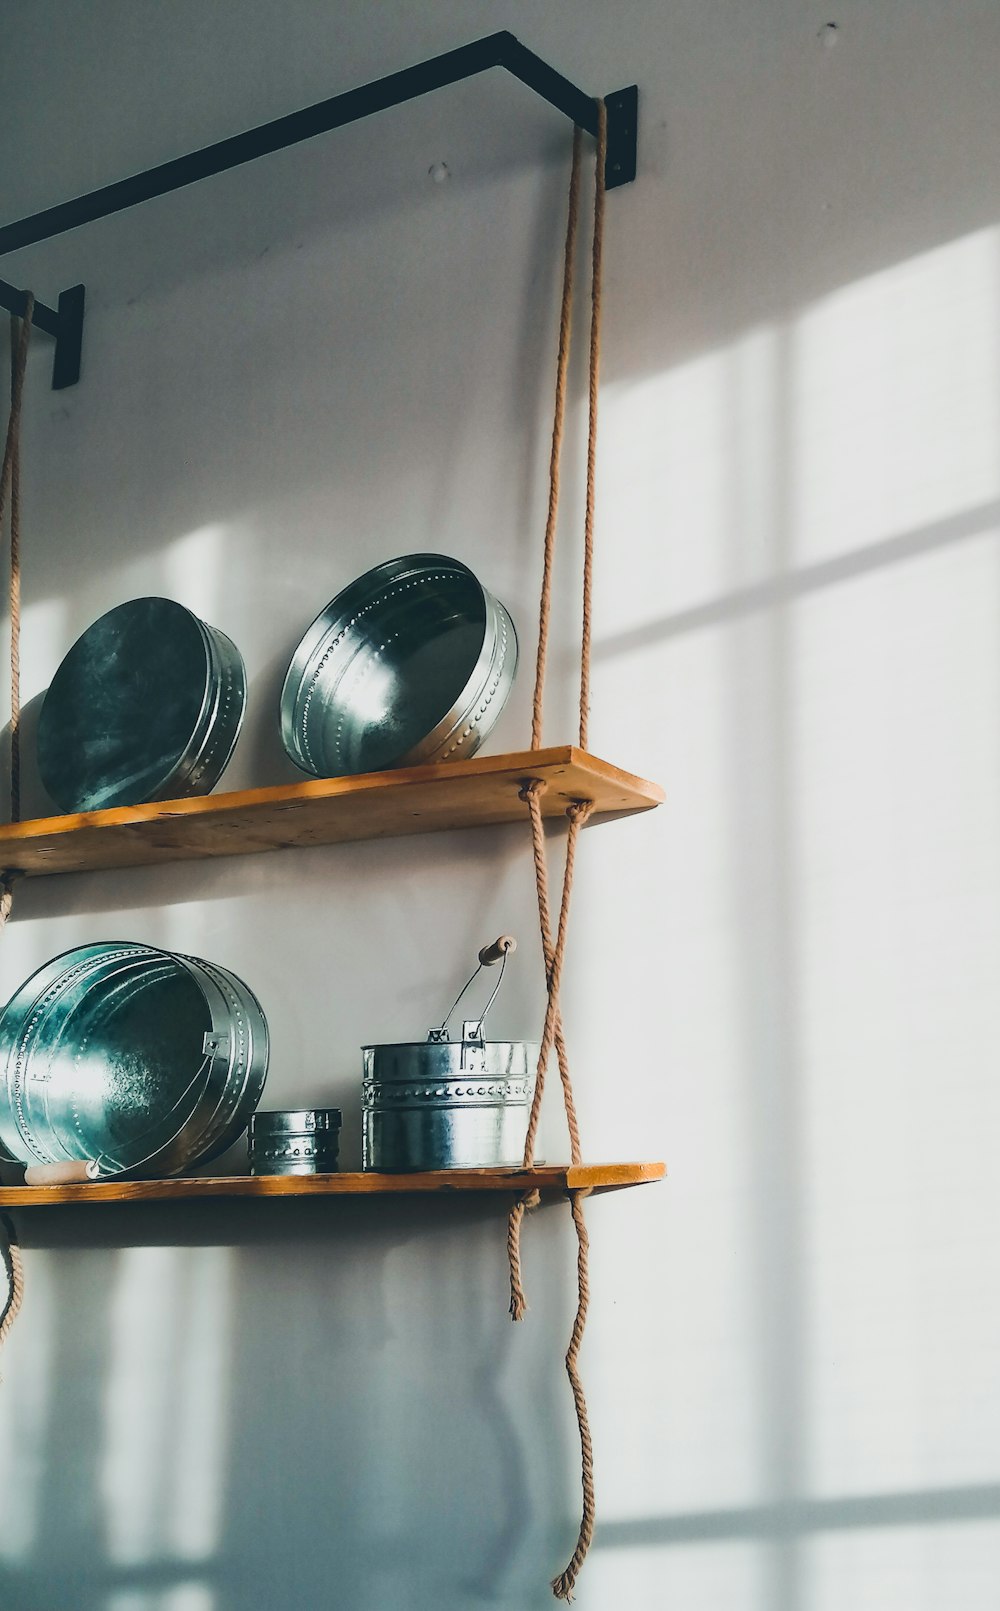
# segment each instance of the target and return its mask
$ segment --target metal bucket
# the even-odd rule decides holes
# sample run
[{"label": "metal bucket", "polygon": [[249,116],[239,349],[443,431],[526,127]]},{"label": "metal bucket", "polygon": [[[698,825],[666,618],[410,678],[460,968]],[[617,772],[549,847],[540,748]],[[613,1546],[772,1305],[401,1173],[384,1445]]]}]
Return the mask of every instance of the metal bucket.
[{"label": "metal bucket", "polygon": [[256,1112],[250,1120],[248,1147],[251,1175],[297,1175],[334,1173],[338,1168],[342,1113],[336,1109]]},{"label": "metal bucket", "polygon": [[462,1042],[388,1044],[363,1048],[364,1066],[363,1109],[363,1165],[366,1169],[397,1172],[519,1165],[522,1161],[538,1047],[525,1042],[497,1042],[462,1038]]},{"label": "metal bucket", "polygon": [[363,1123],[363,1168],[391,1173],[521,1165],[539,1049],[536,1043],[485,1040],[484,1021],[499,989],[508,954],[515,948],[514,940],[505,936],[480,952],[480,967],[503,959],[500,978],[480,1019],[465,1021],[461,1041],[450,1041],[447,1023],[480,969],[472,975],[443,1024],[431,1030],[425,1042],[364,1046]]},{"label": "metal bucket", "polygon": [[513,683],[517,659],[517,636],[507,611],[461,562],[439,555],[417,553],[378,565],[339,594],[312,623],[292,657],[281,696],[281,731],[287,754],[300,769],[317,776],[332,777],[472,756],[494,725]]},{"label": "metal bucket", "polygon": [[262,1092],[267,1068],[268,1040],[265,1017],[252,991],[225,968],[205,961],[134,944],[109,942],[75,948],[50,961],[21,986],[0,1015],[0,1143],[8,1157],[27,1164],[94,1160],[101,1174],[176,1175],[225,1151],[244,1130]]},{"label": "metal bucket", "polygon": [[242,657],[227,636],[172,600],[150,597],[129,601],[104,614],[81,635],[58,667],[41,707],[37,739],[38,767],[44,787],[62,810],[73,812],[144,803],[210,792],[231,757],[242,723],[246,701],[246,678]]}]

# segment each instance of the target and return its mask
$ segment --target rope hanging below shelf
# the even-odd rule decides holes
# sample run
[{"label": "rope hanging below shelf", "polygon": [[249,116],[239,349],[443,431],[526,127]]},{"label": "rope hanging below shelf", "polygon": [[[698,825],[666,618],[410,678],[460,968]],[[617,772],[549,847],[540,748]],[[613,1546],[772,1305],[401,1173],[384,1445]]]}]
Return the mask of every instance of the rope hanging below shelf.
[{"label": "rope hanging below shelf", "polygon": [[[553,942],[546,848],[540,797],[547,784],[536,778],[520,791],[529,811],[541,939],[547,990],[546,1009],[524,1153],[524,1167],[532,1166],[547,1064],[555,1048],[574,1165],[583,1159],[559,997],[578,836],[593,808],[591,802],[576,802],[567,807],[568,829],[558,922]],[[571,341],[575,258],[579,208],[581,135],[578,127],[574,134],[565,246],[547,511],[532,722],[532,749],[541,748],[544,692],[565,416],[566,387]],[[586,484],[579,719],[579,745],[588,747],[596,450],[598,411],[607,117],[605,103],[599,102],[593,229],[589,369],[589,414]],[[577,1270],[578,1302],[565,1362],[575,1404],[581,1446],[582,1516],[577,1542],[568,1566],[551,1584],[556,1598],[569,1600],[593,1536],[595,1517],[593,1453],[586,1400],[577,1362],[589,1308],[588,1237],[582,1204],[587,1190],[571,1190],[569,1196],[578,1245]],[[520,1264],[520,1236],[525,1210],[539,1201],[537,1191],[515,1202],[509,1214],[507,1240],[510,1275],[510,1314],[517,1322],[527,1311]]]},{"label": "rope hanging below shelf", "polygon": [[[11,822],[20,820],[20,434],[24,377],[31,331],[34,297],[28,292],[23,319],[11,316],[11,402],[0,477],[0,532],[9,496],[10,503],[10,578],[9,583],[11,706],[10,731],[10,792]],[[9,1295],[0,1317],[0,1349],[5,1343],[23,1303],[24,1279],[21,1252],[11,1220],[3,1215],[3,1260],[9,1277]],[[13,874],[4,871],[0,885],[0,931],[4,928],[9,917],[13,899]]]}]

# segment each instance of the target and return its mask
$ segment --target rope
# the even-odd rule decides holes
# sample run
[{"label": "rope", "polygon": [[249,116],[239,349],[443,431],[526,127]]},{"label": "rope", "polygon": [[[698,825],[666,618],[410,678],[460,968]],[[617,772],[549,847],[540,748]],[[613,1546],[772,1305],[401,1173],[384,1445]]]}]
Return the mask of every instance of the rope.
[{"label": "rope", "polygon": [[607,131],[606,103],[598,101],[598,129],[592,255],[591,314],[589,367],[589,410],[584,537],[584,571],[582,627],[579,741],[581,749],[587,749],[589,724],[593,558],[594,540],[595,483],[602,300],[602,272],[605,204],[605,162]]},{"label": "rope", "polygon": [[12,1224],[5,1215],[0,1220],[6,1245],[3,1250],[3,1261],[6,1268],[9,1282],[9,1297],[0,1319],[0,1350],[3,1347],[20,1311],[23,1300],[24,1286],[23,1265],[21,1253]]},{"label": "rope", "polygon": [[532,713],[531,749],[541,748],[543,696],[551,602],[552,570],[560,489],[560,465],[564,426],[567,376],[571,342],[574,273],[579,203],[581,132],[577,125],[574,130],[564,263],[556,375],[556,388],[549,471],[549,496],[545,531],[536,672]]},{"label": "rope", "polygon": [[[34,299],[28,292],[24,319],[20,321],[11,316],[11,414],[8,428],[10,491],[10,580],[9,584],[11,703],[11,821],[20,819],[20,625],[21,603],[20,540],[20,427],[24,381]],[[0,495],[0,521],[2,517],[3,497]]]},{"label": "rope", "polygon": [[[582,1161],[581,1143],[559,999],[579,831],[593,810],[592,802],[576,801],[567,808],[568,830],[558,922],[553,942],[549,883],[541,799],[546,784],[533,779],[520,790],[529,812],[540,928],[547,987],[546,1009],[524,1151],[524,1167],[532,1166],[548,1061],[555,1047],[574,1166]],[[532,712],[532,749],[540,748],[565,408],[566,383],[572,323],[573,277],[579,202],[580,129],[574,135],[565,248],[547,513],[539,619],[539,638]],[[585,516],[579,729],[581,749],[587,745],[590,701],[596,446],[597,438],[607,125],[605,104],[599,101],[593,234],[589,379],[589,409]],[[589,1306],[589,1242],[582,1205],[586,1190],[571,1190],[569,1196],[578,1245],[577,1268],[578,1302],[565,1362],[574,1400],[581,1444],[582,1515],[577,1542],[569,1563],[551,1585],[556,1598],[569,1600],[592,1541],[595,1519],[593,1451],[586,1400],[578,1365]],[[510,1278],[510,1313],[515,1322],[523,1319],[527,1307],[521,1272],[520,1237],[525,1210],[539,1201],[537,1191],[522,1195],[512,1206],[508,1220],[507,1243]]]},{"label": "rope", "polygon": [[583,1494],[582,1518],[577,1543],[567,1567],[553,1582],[552,1586],[556,1599],[572,1600],[575,1583],[592,1541],[596,1514],[595,1500],[593,1450],[585,1397],[577,1363],[588,1312],[590,1298],[588,1257],[589,1253],[589,1239],[583,1213],[582,1199],[590,1193],[586,1191],[570,1192],[571,1208],[578,1241],[577,1275],[578,1279],[578,1304],[565,1363],[574,1399],[581,1441],[581,1474]]},{"label": "rope", "polygon": [[[11,700],[11,754],[10,795],[11,821],[20,819],[20,433],[23,392],[34,300],[28,292],[23,320],[11,319],[11,404],[0,474],[0,530],[9,496],[10,502],[10,579],[9,584]],[[0,1350],[4,1345],[22,1307],[24,1288],[23,1260],[13,1225],[6,1216],[0,1216],[3,1238],[0,1247],[9,1278],[9,1296],[0,1319]],[[7,871],[0,881],[0,931],[5,927],[12,908],[14,875]]]}]

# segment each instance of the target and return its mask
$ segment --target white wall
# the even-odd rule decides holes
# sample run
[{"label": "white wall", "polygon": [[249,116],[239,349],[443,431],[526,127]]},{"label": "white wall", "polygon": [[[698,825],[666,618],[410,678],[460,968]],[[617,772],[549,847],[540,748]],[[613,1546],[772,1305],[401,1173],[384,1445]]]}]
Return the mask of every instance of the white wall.
[{"label": "white wall", "polygon": [[[641,83],[641,180],[610,198],[593,748],[667,784],[665,810],[584,836],[566,1002],[589,1155],[669,1157],[670,1183],[592,1204],[594,1313],[584,1355],[597,1450],[601,1523],[577,1603],[755,1611],[987,1611],[1000,1569],[1000,1306],[995,1285],[1000,949],[1000,368],[1000,11],[986,0],[778,0],[436,5],[174,0],[170,6],[8,0],[0,74],[4,219],[27,212],[503,26],[595,93]],[[4,273],[48,298],[82,278],[89,296],[82,384],[51,394],[46,340],[33,352],[25,450],[25,697],[40,695],[67,644],[104,607],[148,590],[173,594],[237,638],[248,663],[253,703],[227,785],[288,778],[272,719],[282,668],[303,624],[343,582],[377,559],[427,546],[464,557],[513,609],[531,661],[568,131],[526,92],[495,75],[5,260]],[[525,1236],[530,1320],[516,1331],[506,1318],[502,1215],[488,1204],[346,1203],[47,1213],[23,1218],[30,1285],[0,1386],[0,1599],[5,1611],[233,1611],[340,1606],[359,1611],[542,1607],[575,1534],[578,1453],[560,1358],[572,1311],[572,1240],[564,1210],[537,1215]],[[26,885],[0,955],[4,991],[59,949],[96,937],[145,939],[223,960],[260,992],[273,1026],[272,1102],[338,1101],[357,1136],[359,1043],[423,1033],[481,941],[509,928],[525,939],[498,1029],[535,1032],[541,1005],[526,832],[515,828]],[[549,737],[570,737],[580,498],[568,497]],[[491,745],[526,742],[527,668]],[[580,367],[567,475],[579,484]],[[565,1150],[553,1102],[544,1150]]]}]

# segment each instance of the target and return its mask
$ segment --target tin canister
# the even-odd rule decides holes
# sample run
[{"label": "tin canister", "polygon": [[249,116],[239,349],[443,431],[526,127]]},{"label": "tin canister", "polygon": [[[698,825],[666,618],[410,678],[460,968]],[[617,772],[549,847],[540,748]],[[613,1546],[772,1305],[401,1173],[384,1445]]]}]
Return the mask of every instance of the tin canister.
[{"label": "tin canister", "polygon": [[144,803],[210,792],[231,757],[242,723],[246,701],[246,677],[242,658],[230,639],[177,602],[151,596],[122,603],[95,621],[72,646],[54,675],[40,711],[37,741],[38,769],[45,788],[62,811],[77,812]]},{"label": "tin canister", "polygon": [[227,969],[203,960],[136,944],[108,942],[75,948],[53,959],[22,985],[0,1015],[0,1142],[7,1156],[28,1164],[85,1160],[97,1163],[100,1173],[153,1177],[178,1174],[221,1153],[239,1137],[262,1094],[268,1059],[267,1025],[260,1005],[248,987]]},{"label": "tin canister", "polygon": [[338,1168],[342,1114],[337,1108],[256,1112],[250,1120],[249,1135],[250,1174],[255,1175],[293,1175],[334,1173]]},{"label": "tin canister", "polygon": [[377,1045],[363,1047],[363,1164],[366,1169],[397,1172],[519,1165],[522,1161],[539,1048],[535,1043],[465,1039]]},{"label": "tin canister", "polygon": [[292,657],[281,696],[281,732],[286,751],[299,769],[322,778],[470,757],[494,725],[512,685],[517,663],[517,636],[507,611],[460,561],[434,554],[407,555],[377,566],[338,594],[310,626]]}]

